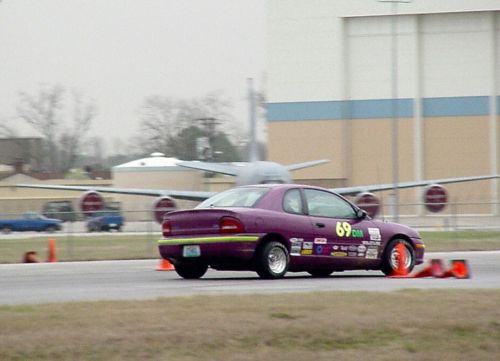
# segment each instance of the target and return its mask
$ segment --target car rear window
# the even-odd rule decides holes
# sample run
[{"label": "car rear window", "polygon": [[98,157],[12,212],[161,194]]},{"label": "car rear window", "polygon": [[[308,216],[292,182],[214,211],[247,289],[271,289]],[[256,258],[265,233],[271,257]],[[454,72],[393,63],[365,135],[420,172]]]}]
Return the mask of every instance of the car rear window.
[{"label": "car rear window", "polygon": [[235,188],[225,191],[214,196],[206,200],[199,204],[196,208],[229,207],[253,207],[257,202],[269,189],[264,187],[243,187],[239,188]]}]

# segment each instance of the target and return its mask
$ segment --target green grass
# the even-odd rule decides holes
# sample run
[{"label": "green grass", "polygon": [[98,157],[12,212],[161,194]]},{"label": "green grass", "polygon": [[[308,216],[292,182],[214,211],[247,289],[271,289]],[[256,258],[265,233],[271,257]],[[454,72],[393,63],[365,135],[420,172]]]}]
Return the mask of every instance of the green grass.
[{"label": "green grass", "polygon": [[[25,252],[30,251],[36,251],[41,262],[47,258],[48,239],[55,238],[57,246],[57,257],[59,261],[96,260],[119,259],[133,259],[158,258],[157,241],[161,236],[155,233],[131,235],[124,235],[117,233],[101,233],[103,234],[78,236],[69,234],[60,234],[46,235],[34,238],[25,238],[13,239],[0,235],[0,263],[20,263]],[[480,231],[457,231],[455,232],[420,232],[426,245],[426,251],[464,251],[487,250],[500,250],[500,232]]]},{"label": "green grass", "polygon": [[22,360],[226,360],[439,360],[497,360],[500,353],[500,290],[409,290],[389,293],[363,292],[337,292],[302,294],[213,296],[180,297],[147,301],[129,301],[74,303],[21,306],[0,306],[0,359],[5,361]]}]

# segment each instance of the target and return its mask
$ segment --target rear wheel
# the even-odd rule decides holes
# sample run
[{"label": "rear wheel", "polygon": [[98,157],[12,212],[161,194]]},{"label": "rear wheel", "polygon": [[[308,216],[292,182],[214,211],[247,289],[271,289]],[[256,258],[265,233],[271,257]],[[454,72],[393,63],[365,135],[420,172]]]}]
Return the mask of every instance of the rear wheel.
[{"label": "rear wheel", "polygon": [[398,244],[402,244],[404,247],[404,253],[403,258],[405,261],[404,267],[407,273],[411,272],[415,265],[415,255],[414,250],[411,244],[407,241],[403,239],[393,239],[388,245],[385,250],[382,261],[382,265],[381,269],[384,274],[389,275],[393,274],[397,270],[399,266],[399,262],[400,256],[397,247]]},{"label": "rear wheel", "polygon": [[180,262],[175,264],[175,270],[179,276],[185,279],[198,279],[202,277],[206,272],[208,268],[207,264],[200,262]]},{"label": "rear wheel", "polygon": [[13,229],[9,226],[2,226],[0,229],[0,230],[3,234],[7,234],[11,232],[12,230]]},{"label": "rear wheel", "polygon": [[261,278],[268,279],[275,279],[282,278],[286,273],[288,269],[290,257],[287,248],[283,244],[273,241],[264,245],[257,254],[256,265],[256,271]]},{"label": "rear wheel", "polygon": [[45,231],[49,233],[52,233],[56,231],[58,229],[55,226],[51,225],[50,225],[46,227]]}]

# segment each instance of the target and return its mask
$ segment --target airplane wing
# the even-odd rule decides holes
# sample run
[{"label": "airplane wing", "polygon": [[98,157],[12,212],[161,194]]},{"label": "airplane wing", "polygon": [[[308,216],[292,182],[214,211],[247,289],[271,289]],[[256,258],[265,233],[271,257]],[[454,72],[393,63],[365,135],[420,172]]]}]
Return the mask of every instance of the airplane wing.
[{"label": "airplane wing", "polygon": [[217,163],[204,162],[196,161],[183,161],[176,164],[178,166],[199,170],[211,172],[219,173],[232,176],[236,176],[241,169],[241,167],[239,166],[229,164]]},{"label": "airplane wing", "polygon": [[[500,178],[500,175],[491,175],[487,176],[478,176],[464,177],[450,178],[430,180],[418,181],[414,181],[404,182],[398,183],[397,188],[403,189],[404,188],[409,188],[426,186],[434,184],[441,184],[456,183],[491,179]],[[390,190],[395,188],[394,183],[388,184],[373,185],[363,186],[346,187],[330,189],[338,194],[345,195],[355,195],[362,192],[372,192]]]},{"label": "airplane wing", "polygon": [[81,186],[44,185],[42,184],[17,184],[16,187],[23,188],[53,189],[58,190],[81,191],[95,191],[105,193],[112,193],[134,195],[151,196],[155,197],[168,196],[176,199],[198,201],[201,201],[207,199],[218,192],[190,191],[166,190],[148,189],[126,188],[99,187]]},{"label": "airplane wing", "polygon": [[306,168],[322,164],[329,162],[329,160],[325,159],[320,160],[310,161],[306,162],[293,164],[285,166],[285,167],[288,171],[292,171],[304,168]]}]

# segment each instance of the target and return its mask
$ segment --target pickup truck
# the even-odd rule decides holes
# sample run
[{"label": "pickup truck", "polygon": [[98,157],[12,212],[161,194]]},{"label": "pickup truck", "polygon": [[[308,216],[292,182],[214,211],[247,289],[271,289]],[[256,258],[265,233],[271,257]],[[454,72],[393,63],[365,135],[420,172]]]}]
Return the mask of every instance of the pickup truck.
[{"label": "pickup truck", "polygon": [[124,217],[118,213],[115,212],[111,213],[101,213],[100,215],[87,219],[87,230],[90,232],[105,231],[109,231],[113,229],[120,231],[123,225],[124,221]]},{"label": "pickup truck", "polygon": [[22,218],[18,219],[0,219],[0,232],[6,234],[12,231],[40,231],[53,232],[62,229],[62,220],[49,218],[34,212],[25,212]]}]

